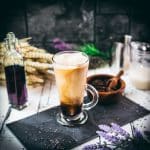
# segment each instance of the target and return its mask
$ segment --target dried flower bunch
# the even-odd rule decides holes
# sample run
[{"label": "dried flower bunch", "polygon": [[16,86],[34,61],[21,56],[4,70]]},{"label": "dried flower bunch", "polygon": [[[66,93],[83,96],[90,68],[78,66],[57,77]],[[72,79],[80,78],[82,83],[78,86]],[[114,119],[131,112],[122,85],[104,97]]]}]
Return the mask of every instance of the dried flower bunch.
[{"label": "dried flower bunch", "polygon": [[92,44],[86,43],[82,45],[72,44],[65,42],[62,40],[58,38],[54,38],[52,41],[52,48],[56,51],[68,51],[72,50],[81,51],[85,53],[90,57],[90,61],[89,68],[92,69],[98,68],[98,67],[106,65],[106,60],[107,62],[110,58],[110,55],[108,51],[104,51],[106,52],[100,50],[96,48],[94,44]]},{"label": "dried flower bunch", "polygon": [[[32,46],[33,45],[30,45],[28,41],[31,38],[27,38],[23,39],[20,39],[19,42],[18,49],[17,49],[19,53],[23,56],[24,60],[26,74],[27,82],[28,85],[35,86],[43,84],[46,79],[52,79],[53,75],[52,68],[52,56],[54,55],[47,52],[46,51],[46,50]],[[0,82],[1,84],[5,84],[5,77],[3,65],[3,57],[6,51],[5,47],[3,42],[1,43],[0,44]]]},{"label": "dried flower bunch", "polygon": [[[98,126],[100,130],[96,131],[99,137],[99,142],[95,144],[87,145],[82,149],[85,150],[148,150],[150,147],[150,143],[146,140],[144,138],[140,131],[136,128],[135,128],[133,124],[131,124],[132,136],[131,138],[130,134],[123,129],[117,124],[113,123],[112,122],[110,126],[106,125],[100,125]],[[145,134],[147,137],[148,139],[150,136],[150,132],[146,131],[145,130]],[[104,139],[103,141],[101,140]]]},{"label": "dried flower bunch", "polygon": [[96,48],[97,47],[93,44],[86,43],[80,46],[76,46],[75,48],[72,44],[67,43],[62,40],[58,38],[54,38],[52,42],[53,48],[56,50],[60,51],[73,50],[78,50],[83,52],[90,56],[96,56],[101,58],[105,60],[109,59],[110,57],[110,55],[108,51],[105,51],[105,52]]},{"label": "dried flower bunch", "polygon": [[54,38],[52,42],[52,45],[55,50],[62,51],[73,50],[73,46],[70,44],[69,44],[58,38]]}]

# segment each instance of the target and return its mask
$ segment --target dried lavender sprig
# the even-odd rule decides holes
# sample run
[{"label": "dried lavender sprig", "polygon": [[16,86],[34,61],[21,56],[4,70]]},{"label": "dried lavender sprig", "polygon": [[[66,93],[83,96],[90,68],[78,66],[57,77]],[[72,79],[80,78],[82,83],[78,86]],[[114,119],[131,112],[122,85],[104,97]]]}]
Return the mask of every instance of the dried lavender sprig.
[{"label": "dried lavender sprig", "polygon": [[53,38],[53,42],[54,48],[62,51],[67,50],[72,50],[72,45],[67,43],[66,43],[60,39],[59,38],[55,38],[54,40]]},{"label": "dried lavender sprig", "polygon": [[121,142],[121,139],[118,137],[111,135],[107,134],[106,132],[100,131],[96,131],[96,132],[98,135],[103,137],[107,140],[112,143],[117,144]]},{"label": "dried lavender sprig", "polygon": [[111,132],[112,130],[110,126],[106,125],[102,125],[104,124],[98,126],[100,130],[102,130],[106,132]]},{"label": "dried lavender sprig", "polygon": [[55,43],[61,43],[62,41],[62,40],[58,38],[54,38],[53,41],[53,43],[57,44]]},{"label": "dried lavender sprig", "polygon": [[135,127],[132,123],[131,126],[131,128],[133,136],[133,138],[140,141],[140,140],[144,140],[142,133],[136,128]]},{"label": "dried lavender sprig", "polygon": [[111,128],[118,133],[126,138],[129,138],[130,136],[130,134],[123,129],[117,124],[115,123],[111,123]]},{"label": "dried lavender sprig", "polygon": [[65,43],[58,43],[60,44],[55,44],[54,47],[55,49],[62,50],[71,50],[73,48],[71,46]]},{"label": "dried lavender sprig", "polygon": [[82,150],[113,150],[111,148],[106,146],[107,145],[101,145],[98,143],[94,144],[92,144],[84,146]]},{"label": "dried lavender sprig", "polygon": [[83,150],[94,150],[102,148],[102,146],[98,143],[93,144],[87,145],[83,147]]}]

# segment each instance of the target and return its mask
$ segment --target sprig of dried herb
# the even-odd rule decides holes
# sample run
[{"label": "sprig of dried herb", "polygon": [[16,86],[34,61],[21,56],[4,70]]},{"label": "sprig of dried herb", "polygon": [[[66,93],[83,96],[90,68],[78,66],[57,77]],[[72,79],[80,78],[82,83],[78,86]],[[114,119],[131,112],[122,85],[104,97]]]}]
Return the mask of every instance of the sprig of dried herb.
[{"label": "sprig of dried herb", "polygon": [[58,38],[54,38],[52,42],[52,44],[54,48],[55,49],[59,51],[63,51],[72,50],[73,49],[71,44],[69,44]]},{"label": "sprig of dried herb", "polygon": [[[95,132],[98,134],[99,138],[99,142],[94,144],[87,145],[82,149],[85,150],[149,150],[150,147],[150,143],[144,139],[140,131],[132,124],[131,125],[132,135],[133,137],[129,136],[131,135],[123,129],[119,125],[115,123],[111,123],[110,125],[99,125],[99,130]],[[148,138],[149,136],[150,132],[146,131],[144,132]],[[106,141],[102,143],[101,140],[102,136],[105,140]]]},{"label": "sprig of dried herb", "polygon": [[89,45],[88,43],[86,44],[80,45],[82,46],[77,46],[77,48],[75,49],[72,47],[74,46],[70,44],[65,42],[59,38],[54,38],[52,41],[52,45],[54,49],[60,51],[73,50],[78,50],[83,52],[90,56],[97,56],[105,60],[109,60],[111,56],[110,57],[110,52],[108,51],[103,51],[97,48],[96,47],[95,45],[91,43]]}]

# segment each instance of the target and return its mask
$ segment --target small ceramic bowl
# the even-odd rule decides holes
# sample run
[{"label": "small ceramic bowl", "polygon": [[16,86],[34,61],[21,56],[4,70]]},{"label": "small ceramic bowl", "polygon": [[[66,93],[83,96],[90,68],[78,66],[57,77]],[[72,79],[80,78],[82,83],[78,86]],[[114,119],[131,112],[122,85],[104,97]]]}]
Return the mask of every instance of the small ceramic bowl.
[{"label": "small ceramic bowl", "polygon": [[99,94],[99,103],[104,104],[109,104],[117,102],[121,99],[121,96],[124,91],[126,86],[125,82],[121,79],[118,80],[118,84],[116,85],[115,89],[111,90],[108,90],[108,80],[109,80],[114,77],[113,75],[105,74],[99,74],[97,75],[93,75],[88,77],[87,79],[87,83],[93,85],[95,87]]}]

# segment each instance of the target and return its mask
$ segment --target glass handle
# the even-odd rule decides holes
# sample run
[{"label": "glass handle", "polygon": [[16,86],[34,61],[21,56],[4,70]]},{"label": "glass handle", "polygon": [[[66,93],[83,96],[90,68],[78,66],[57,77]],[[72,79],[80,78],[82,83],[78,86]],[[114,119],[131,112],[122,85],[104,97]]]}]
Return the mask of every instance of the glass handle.
[{"label": "glass handle", "polygon": [[98,93],[95,88],[91,85],[87,84],[86,89],[86,91],[90,93],[92,96],[92,100],[90,102],[86,103],[83,104],[83,110],[89,110],[94,107],[95,107],[98,102],[98,97],[99,99]]}]

